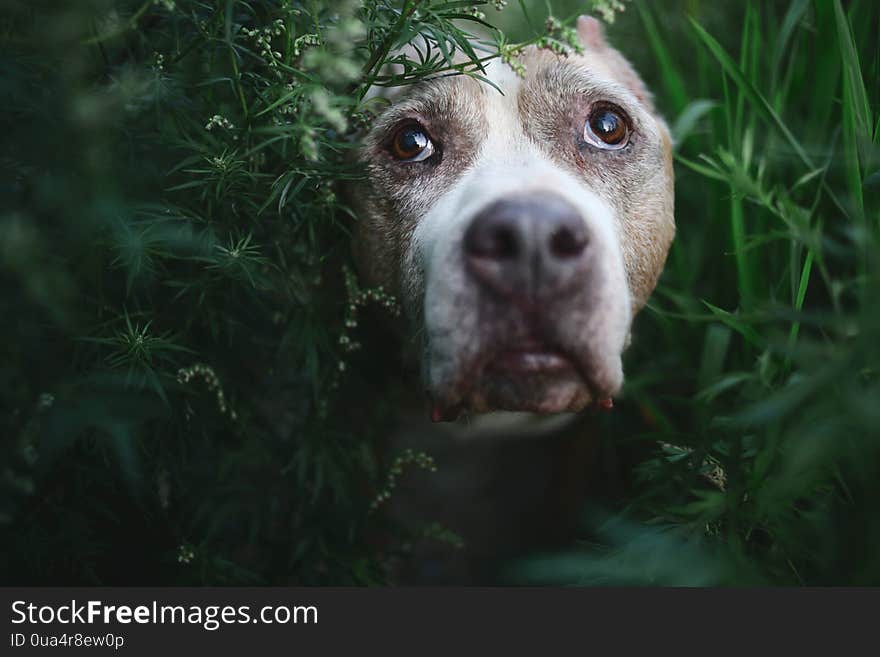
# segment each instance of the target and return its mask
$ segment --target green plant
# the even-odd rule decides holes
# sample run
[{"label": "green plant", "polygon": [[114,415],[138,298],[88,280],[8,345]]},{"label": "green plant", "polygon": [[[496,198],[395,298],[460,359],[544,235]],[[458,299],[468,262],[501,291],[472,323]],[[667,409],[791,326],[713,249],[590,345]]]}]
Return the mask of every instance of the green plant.
[{"label": "green plant", "polygon": [[[361,289],[349,271],[348,228],[351,219],[336,186],[360,174],[352,158],[353,138],[383,107],[367,89],[411,84],[430,74],[480,76],[483,63],[501,53],[514,62],[523,45],[507,43],[484,19],[506,3],[435,0],[384,0],[300,3],[289,0],[86,0],[74,3],[2,1],[3,148],[0,223],[2,418],[0,536],[4,546],[2,581],[33,583],[371,583],[385,581],[397,538],[383,547],[368,534],[385,532],[381,519],[370,514],[371,501],[408,461],[391,453],[385,462],[373,454],[373,439],[387,426],[391,401],[369,399],[387,353],[359,349],[363,336],[357,317],[372,309],[394,313],[396,301],[381,290]],[[420,49],[407,58],[399,47],[414,40]],[[547,47],[558,43],[552,35],[535,35]]]},{"label": "green plant", "polygon": [[795,0],[770,3],[747,2],[722,8],[713,3],[637,3],[619,33],[644,35],[647,51],[631,50],[641,72],[652,84],[675,137],[677,237],[659,287],[638,325],[629,357],[625,409],[605,425],[609,435],[643,451],[630,492],[619,505],[593,506],[585,518],[585,542],[572,552],[533,560],[514,572],[521,578],[564,582],[698,585],[713,584],[877,584],[880,580],[880,517],[874,512],[880,499],[880,384],[880,331],[878,257],[880,147],[880,59],[875,26],[880,16],[874,3]]}]

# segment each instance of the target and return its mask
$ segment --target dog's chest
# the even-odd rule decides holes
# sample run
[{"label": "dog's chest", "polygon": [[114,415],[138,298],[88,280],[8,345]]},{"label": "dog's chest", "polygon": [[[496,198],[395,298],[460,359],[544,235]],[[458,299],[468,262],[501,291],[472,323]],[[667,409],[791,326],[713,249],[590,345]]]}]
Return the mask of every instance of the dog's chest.
[{"label": "dog's chest", "polygon": [[486,584],[499,582],[499,569],[510,559],[534,550],[558,548],[569,538],[591,480],[600,446],[587,418],[569,416],[539,418],[522,414],[500,414],[481,418],[469,426],[463,423],[432,425],[415,414],[404,416],[390,444],[389,455],[411,450],[429,455],[437,468],[433,472],[411,467],[401,479],[389,502],[389,514],[413,536],[411,558],[405,559],[396,577],[402,583]]}]

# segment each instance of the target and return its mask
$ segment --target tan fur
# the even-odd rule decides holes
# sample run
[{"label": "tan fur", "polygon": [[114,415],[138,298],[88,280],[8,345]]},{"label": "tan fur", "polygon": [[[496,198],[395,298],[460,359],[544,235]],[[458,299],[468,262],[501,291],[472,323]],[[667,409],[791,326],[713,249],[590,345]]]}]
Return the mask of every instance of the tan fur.
[{"label": "tan fur", "polygon": [[[359,217],[354,245],[354,254],[361,273],[369,284],[382,286],[396,295],[405,295],[405,288],[419,284],[417,280],[403,280],[401,271],[403,252],[425,208],[435,202],[449,184],[472,162],[476,145],[483,140],[488,128],[480,109],[486,89],[476,80],[462,77],[441,79],[414,88],[401,100],[380,117],[364,141],[359,160],[368,173],[365,184],[359,186],[351,198]],[[447,143],[443,170],[430,179],[418,178],[391,158],[385,143],[392,134],[396,125],[416,117],[438,138]],[[453,125],[444,121],[445,116],[457,116],[458,120]]]}]

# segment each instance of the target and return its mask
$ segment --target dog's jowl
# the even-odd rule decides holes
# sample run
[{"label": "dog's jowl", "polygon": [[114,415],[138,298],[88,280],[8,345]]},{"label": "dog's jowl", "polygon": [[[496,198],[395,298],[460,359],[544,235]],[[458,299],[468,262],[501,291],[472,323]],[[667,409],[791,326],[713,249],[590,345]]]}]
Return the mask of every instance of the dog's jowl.
[{"label": "dog's jowl", "polygon": [[[522,55],[523,76],[496,59],[486,70],[492,85],[465,76],[439,77],[400,91],[366,136],[360,154],[368,175],[351,193],[358,219],[354,249],[364,280],[394,292],[403,302],[409,337],[418,343],[423,389],[427,392],[433,421],[463,419],[428,430],[415,422],[401,430],[401,441],[435,454],[440,466],[432,488],[404,500],[408,513],[428,521],[435,510],[452,529],[461,533],[471,551],[487,557],[515,550],[529,523],[550,524],[563,513],[554,503],[570,495],[571,471],[584,472],[591,448],[578,434],[583,425],[571,414],[593,405],[607,406],[623,384],[621,355],[628,342],[632,319],[654,289],[674,233],[673,180],[669,134],[641,80],[620,53],[608,45],[596,20],[582,17],[577,28],[585,53],[563,56],[533,47]],[[497,441],[512,434],[523,436],[518,440]],[[564,414],[541,420],[536,414]],[[488,411],[518,411],[481,416]]]}]

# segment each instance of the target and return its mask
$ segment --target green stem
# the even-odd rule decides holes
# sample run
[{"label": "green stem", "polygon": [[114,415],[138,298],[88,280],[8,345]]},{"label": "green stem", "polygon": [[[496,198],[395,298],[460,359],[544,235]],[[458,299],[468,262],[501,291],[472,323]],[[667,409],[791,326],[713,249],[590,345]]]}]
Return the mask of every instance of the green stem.
[{"label": "green stem", "polygon": [[380,69],[394,44],[395,38],[407,19],[415,12],[417,5],[410,0],[406,0],[404,5],[397,20],[389,32],[384,39],[381,45],[373,54],[367,63],[364,68],[364,76],[366,80],[362,87],[360,98],[361,100],[372,85]]},{"label": "green stem", "polygon": [[[800,312],[802,308],[809,281],[814,257],[814,253],[812,249],[808,248],[807,255],[802,270],[799,282],[794,305],[796,312]],[[794,349],[799,331],[800,321],[795,321],[792,325],[790,332],[787,351],[784,364],[784,369],[786,370],[790,367],[792,349]]]},{"label": "green stem", "polygon": [[240,73],[232,46],[230,43],[229,53],[234,73],[234,80],[236,91],[240,101],[245,121],[248,119],[249,113],[248,107],[240,81]]},{"label": "green stem", "polygon": [[127,22],[125,26],[116,30],[110,32],[103,35],[97,35],[82,42],[85,45],[91,45],[113,39],[124,34],[128,31],[135,28],[140,18],[153,3],[153,0],[146,0]]}]

